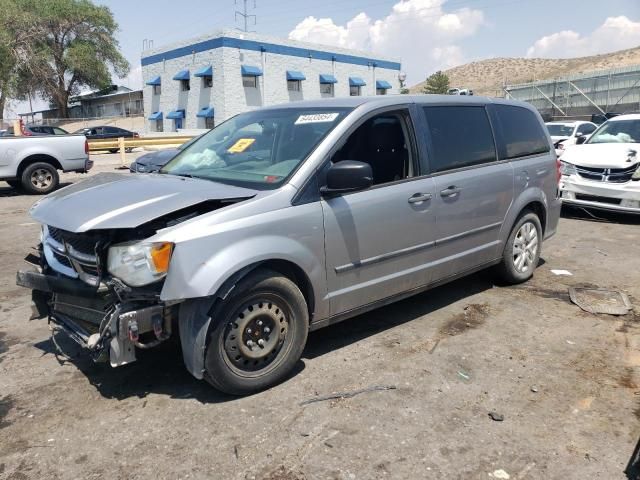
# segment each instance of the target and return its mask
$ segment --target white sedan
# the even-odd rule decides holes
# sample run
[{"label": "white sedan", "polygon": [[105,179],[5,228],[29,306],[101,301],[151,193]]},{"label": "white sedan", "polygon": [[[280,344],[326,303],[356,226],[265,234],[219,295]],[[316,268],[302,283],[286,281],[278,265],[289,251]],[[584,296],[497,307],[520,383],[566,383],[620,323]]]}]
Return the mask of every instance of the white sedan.
[{"label": "white sedan", "polygon": [[578,144],[566,150],[560,161],[561,174],[560,189],[563,203],[584,207],[640,214],[640,113],[616,116],[603,124],[585,141],[580,140]]},{"label": "white sedan", "polygon": [[546,125],[555,147],[557,156],[560,156],[568,146],[576,144],[578,138],[584,136],[588,136],[596,130],[597,125],[591,122],[583,121],[568,121],[566,122],[547,122]]}]

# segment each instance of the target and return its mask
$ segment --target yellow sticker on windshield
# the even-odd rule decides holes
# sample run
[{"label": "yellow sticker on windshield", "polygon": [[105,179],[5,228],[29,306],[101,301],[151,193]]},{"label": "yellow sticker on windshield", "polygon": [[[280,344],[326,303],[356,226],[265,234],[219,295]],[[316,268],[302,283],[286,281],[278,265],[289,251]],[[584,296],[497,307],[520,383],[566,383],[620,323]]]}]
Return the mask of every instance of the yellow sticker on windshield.
[{"label": "yellow sticker on windshield", "polygon": [[242,138],[237,140],[235,144],[228,149],[228,153],[239,153],[243,152],[250,146],[255,142],[255,138]]}]

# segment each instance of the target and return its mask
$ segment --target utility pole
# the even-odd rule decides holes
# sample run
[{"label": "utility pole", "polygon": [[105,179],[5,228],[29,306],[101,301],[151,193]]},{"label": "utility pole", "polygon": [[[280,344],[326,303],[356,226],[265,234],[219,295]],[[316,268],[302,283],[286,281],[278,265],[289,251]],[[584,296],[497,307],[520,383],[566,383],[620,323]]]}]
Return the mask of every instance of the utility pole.
[{"label": "utility pole", "polygon": [[[256,15],[252,14],[248,14],[248,10],[247,6],[248,0],[242,0],[243,4],[243,11],[235,11],[235,20],[237,21],[238,17],[242,17],[244,25],[244,29],[239,29],[245,32],[248,32],[248,20],[253,17],[254,25],[256,25]],[[256,4],[255,0],[254,1],[253,8],[256,9]],[[238,5],[238,0],[235,0],[235,4]]]}]

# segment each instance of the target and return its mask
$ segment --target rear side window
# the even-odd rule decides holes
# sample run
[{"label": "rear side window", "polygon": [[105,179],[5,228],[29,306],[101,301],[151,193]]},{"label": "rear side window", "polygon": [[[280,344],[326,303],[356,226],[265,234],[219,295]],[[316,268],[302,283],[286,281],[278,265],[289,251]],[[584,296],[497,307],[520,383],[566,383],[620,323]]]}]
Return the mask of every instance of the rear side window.
[{"label": "rear side window", "polygon": [[424,108],[427,119],[432,151],[430,157],[431,172],[438,172],[495,161],[496,157],[495,146],[490,124],[484,107],[472,106],[434,106]]},{"label": "rear side window", "polygon": [[523,107],[507,105],[491,105],[492,119],[496,127],[499,152],[501,159],[511,159],[530,155],[546,153],[550,150],[550,145],[538,117],[531,111]]},{"label": "rear side window", "polygon": [[589,124],[583,124],[578,127],[577,132],[578,133],[585,135],[587,135],[591,133],[596,129],[595,125]]}]

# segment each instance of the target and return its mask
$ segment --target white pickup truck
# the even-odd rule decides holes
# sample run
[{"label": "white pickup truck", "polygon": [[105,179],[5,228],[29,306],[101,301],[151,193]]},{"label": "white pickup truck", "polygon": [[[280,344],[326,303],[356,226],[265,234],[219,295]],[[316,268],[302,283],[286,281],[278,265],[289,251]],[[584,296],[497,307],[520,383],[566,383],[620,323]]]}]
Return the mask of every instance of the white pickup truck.
[{"label": "white pickup truck", "polygon": [[51,136],[11,137],[0,137],[0,180],[6,181],[9,185],[15,188],[21,187],[27,192],[33,194],[45,194],[54,190],[59,185],[59,178],[58,171],[86,173],[94,164],[89,158],[88,142],[84,135],[53,135]]}]

